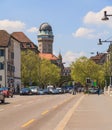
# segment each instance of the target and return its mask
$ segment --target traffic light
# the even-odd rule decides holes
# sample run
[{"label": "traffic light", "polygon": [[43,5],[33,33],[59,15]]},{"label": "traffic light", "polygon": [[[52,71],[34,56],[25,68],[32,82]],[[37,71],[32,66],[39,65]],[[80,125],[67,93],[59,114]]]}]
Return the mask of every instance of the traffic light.
[{"label": "traffic light", "polygon": [[91,83],[91,82],[90,78],[87,78],[86,81],[86,83]]}]

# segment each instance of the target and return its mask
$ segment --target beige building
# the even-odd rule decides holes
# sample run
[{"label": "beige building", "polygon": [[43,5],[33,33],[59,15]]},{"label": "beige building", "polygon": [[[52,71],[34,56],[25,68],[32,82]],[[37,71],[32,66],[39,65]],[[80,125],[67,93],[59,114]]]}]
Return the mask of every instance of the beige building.
[{"label": "beige building", "polygon": [[3,86],[12,87],[16,88],[17,86],[21,86],[21,59],[20,46],[20,42],[19,42],[16,40],[9,34],[4,30],[0,30],[0,84]]}]

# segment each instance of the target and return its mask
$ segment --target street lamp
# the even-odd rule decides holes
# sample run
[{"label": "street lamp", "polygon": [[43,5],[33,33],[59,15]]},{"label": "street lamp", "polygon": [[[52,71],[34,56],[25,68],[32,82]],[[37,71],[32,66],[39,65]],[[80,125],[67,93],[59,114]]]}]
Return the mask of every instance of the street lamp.
[{"label": "street lamp", "polygon": [[108,16],[112,16],[112,14],[107,14],[107,11],[104,11],[104,15],[102,19],[100,19],[105,21],[110,19],[109,18]]},{"label": "street lamp", "polygon": [[[111,45],[112,41],[106,41],[108,40],[101,41],[103,40],[99,39],[98,45],[102,45],[103,41],[105,43],[106,42],[110,42]],[[112,84],[112,76],[111,75],[112,65],[110,65],[110,87]],[[111,61],[112,55],[109,56],[111,57],[110,59]]]},{"label": "street lamp", "polygon": [[112,41],[110,41],[106,40],[102,41],[100,38],[98,43],[96,44],[101,45],[102,45],[103,42],[106,43],[104,42],[108,42],[112,43]]}]

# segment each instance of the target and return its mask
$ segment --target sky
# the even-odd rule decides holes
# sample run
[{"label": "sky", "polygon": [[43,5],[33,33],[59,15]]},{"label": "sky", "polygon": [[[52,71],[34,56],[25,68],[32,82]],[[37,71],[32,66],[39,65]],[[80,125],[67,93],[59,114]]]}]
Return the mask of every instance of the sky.
[{"label": "sky", "polygon": [[61,52],[63,59],[64,64],[65,62],[65,66],[68,66],[78,58],[82,56],[90,57],[96,55],[97,52],[102,53],[106,52],[110,43],[111,42],[104,42],[102,46],[98,45],[97,44],[100,37],[102,41],[106,40],[111,41],[112,39],[112,17],[110,16],[108,21],[102,21],[101,18],[103,17],[104,11],[107,11],[107,14],[112,14],[112,0],[0,0],[0,30],[5,30],[9,33],[21,31],[25,33],[28,38],[38,46],[38,39],[37,41],[38,30],[41,24],[47,22],[52,28],[54,37],[53,48],[53,52],[57,57]]}]

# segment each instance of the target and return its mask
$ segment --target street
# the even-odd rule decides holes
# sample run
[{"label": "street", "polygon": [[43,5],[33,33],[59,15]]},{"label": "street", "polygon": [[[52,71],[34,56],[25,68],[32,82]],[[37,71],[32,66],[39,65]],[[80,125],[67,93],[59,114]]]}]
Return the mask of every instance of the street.
[{"label": "street", "polygon": [[3,130],[112,130],[112,111],[111,113],[112,107],[112,97],[103,94],[99,96],[97,94],[89,95],[79,94],[75,95],[67,94],[60,94],[56,95],[41,95],[27,96],[23,96],[15,95],[14,98],[6,98],[6,103],[4,104],[0,104],[0,129]]}]

